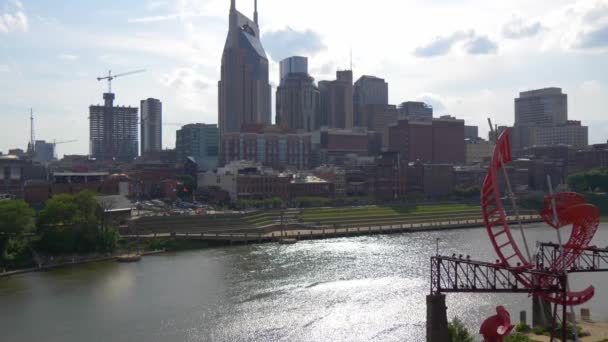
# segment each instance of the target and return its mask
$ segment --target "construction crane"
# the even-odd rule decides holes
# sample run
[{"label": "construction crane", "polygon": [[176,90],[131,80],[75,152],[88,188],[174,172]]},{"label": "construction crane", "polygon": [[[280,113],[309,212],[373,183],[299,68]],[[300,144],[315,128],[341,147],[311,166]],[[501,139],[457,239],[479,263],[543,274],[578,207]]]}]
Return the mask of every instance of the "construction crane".
[{"label": "construction crane", "polygon": [[111,81],[118,77],[144,72],[147,70],[143,69],[140,69],[142,70],[137,70],[119,74],[113,75],[112,74],[110,69],[108,72],[108,76],[101,77],[97,77],[97,80],[100,81],[104,80],[108,80],[108,93],[111,93]]},{"label": "construction crane", "polygon": [[57,156],[56,145],[61,144],[63,144],[76,142],[79,140],[72,140],[62,141],[58,141],[55,139],[54,139],[52,144],[53,146],[53,156],[56,160],[57,158]]}]

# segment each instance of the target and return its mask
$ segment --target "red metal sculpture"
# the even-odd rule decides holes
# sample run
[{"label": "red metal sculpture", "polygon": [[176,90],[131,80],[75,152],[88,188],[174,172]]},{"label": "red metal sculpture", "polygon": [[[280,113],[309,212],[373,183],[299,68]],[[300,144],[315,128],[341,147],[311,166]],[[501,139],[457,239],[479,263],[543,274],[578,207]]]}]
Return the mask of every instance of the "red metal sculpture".
[{"label": "red metal sculpture", "polygon": [[[499,136],[492,160],[486,177],[483,184],[481,198],[482,210],[489,238],[498,256],[500,265],[519,269],[532,269],[536,266],[523,255],[512,234],[501,199],[498,178],[499,171],[505,172],[504,168],[512,159],[509,137],[509,132],[508,128]],[[544,205],[541,215],[545,222],[557,229],[569,225],[573,227],[569,241],[565,244],[563,253],[545,270],[558,272],[570,268],[583,251],[588,248],[590,242],[598,228],[600,213],[598,208],[586,202],[582,195],[567,192],[545,196]],[[569,306],[583,304],[592,298],[594,294],[594,286],[589,286],[585,290],[577,292],[572,291],[567,293],[565,298],[559,294],[539,294],[550,302]],[[535,279],[523,273],[515,275],[519,282],[528,288],[533,289],[541,282],[545,284],[556,279]],[[553,201],[557,217],[554,217]]]},{"label": "red metal sculpture", "polygon": [[502,306],[496,307],[497,314],[486,319],[481,326],[479,332],[484,338],[484,342],[502,342],[505,336],[507,336],[515,326],[511,324],[509,312]]}]

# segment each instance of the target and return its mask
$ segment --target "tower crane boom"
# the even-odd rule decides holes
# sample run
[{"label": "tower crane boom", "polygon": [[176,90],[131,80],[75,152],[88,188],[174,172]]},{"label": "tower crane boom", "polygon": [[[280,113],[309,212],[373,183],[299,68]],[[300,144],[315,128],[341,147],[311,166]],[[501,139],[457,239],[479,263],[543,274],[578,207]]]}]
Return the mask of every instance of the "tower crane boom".
[{"label": "tower crane boom", "polygon": [[110,69],[107,76],[99,77],[97,77],[98,82],[99,81],[106,80],[108,81],[108,93],[111,93],[111,81],[118,77],[144,72],[147,70],[143,69],[139,69],[141,70],[137,70],[118,74],[112,75],[112,73]]}]

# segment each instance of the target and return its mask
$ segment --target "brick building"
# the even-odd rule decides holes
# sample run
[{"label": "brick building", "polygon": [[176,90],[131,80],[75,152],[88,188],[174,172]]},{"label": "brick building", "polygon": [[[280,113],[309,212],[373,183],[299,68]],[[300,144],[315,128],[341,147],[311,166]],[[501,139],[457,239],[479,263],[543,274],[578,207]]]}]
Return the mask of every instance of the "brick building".
[{"label": "brick building", "polygon": [[347,155],[368,156],[370,146],[377,136],[373,133],[364,128],[346,129],[330,129],[324,128],[314,132],[312,138],[314,155],[313,165],[330,164],[342,165]]},{"label": "brick building", "polygon": [[289,187],[289,197],[292,199],[300,197],[314,197],[333,198],[335,195],[335,188],[333,183],[318,177],[310,175],[295,175],[291,181]]},{"label": "brick building", "polygon": [[424,163],[450,163],[457,164],[464,163],[466,159],[465,151],[464,130],[464,121],[447,116],[443,116],[438,119],[434,119],[430,122],[411,122],[407,120],[399,120],[397,124],[390,126],[388,130],[388,150],[399,152],[403,160],[414,161],[420,161]]},{"label": "brick building", "polygon": [[216,170],[198,174],[198,186],[200,191],[207,191],[211,189],[221,190],[227,192],[231,201],[236,201],[240,199],[262,199],[274,197],[279,197],[283,199],[289,198],[289,186],[292,179],[291,175],[283,174],[270,169],[265,169],[261,164],[248,161],[237,161],[229,164]]},{"label": "brick building", "polygon": [[376,158],[376,160],[373,181],[374,194],[376,199],[382,201],[394,201],[402,198],[405,192],[405,175],[399,153],[397,152],[385,152]]}]

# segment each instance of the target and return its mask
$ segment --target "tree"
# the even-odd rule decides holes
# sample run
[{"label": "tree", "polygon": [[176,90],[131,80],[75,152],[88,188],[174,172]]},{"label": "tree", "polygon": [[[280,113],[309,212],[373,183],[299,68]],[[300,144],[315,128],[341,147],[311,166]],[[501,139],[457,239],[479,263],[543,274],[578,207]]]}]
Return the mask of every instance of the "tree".
[{"label": "tree", "polygon": [[455,188],[454,193],[457,196],[466,198],[479,197],[481,191],[480,187],[476,186],[471,186],[473,187],[468,187],[464,188],[458,187]]},{"label": "tree", "polygon": [[448,324],[448,332],[451,342],[473,342],[474,340],[469,331],[464,325],[461,320],[456,317]]},{"label": "tree", "polygon": [[567,181],[569,186],[573,191],[580,192],[596,191],[597,190],[601,191],[606,192],[608,191],[608,169],[593,169],[588,171],[571,175],[568,177]]},{"label": "tree", "polygon": [[97,203],[99,205],[100,211],[102,216],[101,221],[102,230],[105,232],[107,231],[108,220],[107,219],[107,212],[111,210],[116,208],[117,204],[117,202],[115,198],[109,197],[105,197],[100,199]]},{"label": "tree", "polygon": [[4,268],[9,260],[13,260],[16,256],[26,249],[26,244],[23,243],[24,239],[22,239],[23,234],[32,231],[34,227],[34,210],[29,207],[23,200],[5,200],[0,202],[0,265]]},{"label": "tree", "polygon": [[34,210],[29,207],[27,203],[22,200],[4,200],[0,202],[0,234],[7,235],[20,235],[32,230],[34,226]]},{"label": "tree", "polygon": [[116,237],[116,232],[105,228],[101,229],[101,210],[97,210],[98,206],[93,193],[85,191],[75,195],[65,194],[55,196],[48,201],[45,207],[38,216],[38,228],[41,235],[39,246],[42,250],[52,253],[70,253],[106,252],[114,248]]}]

